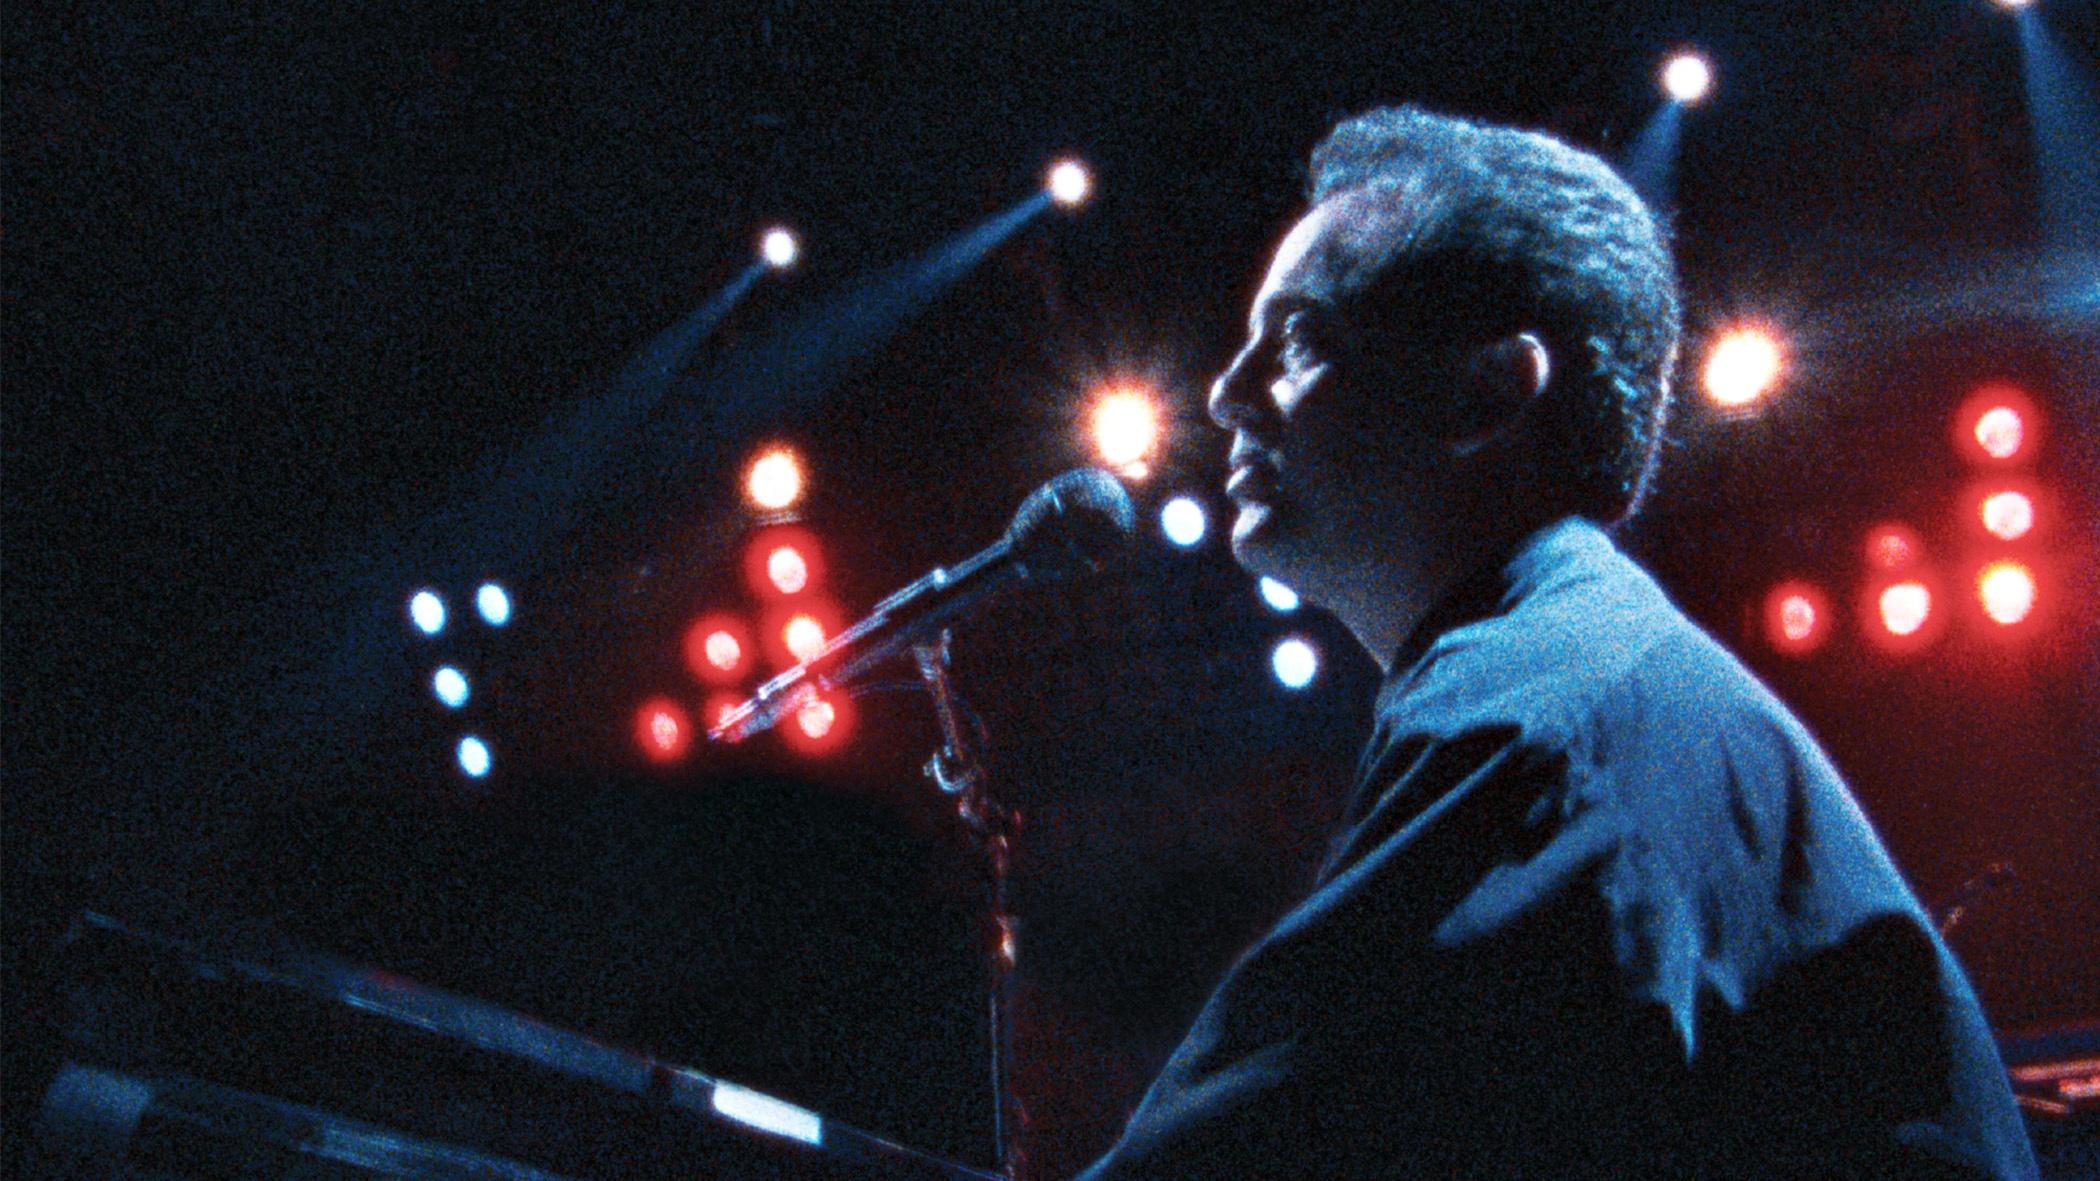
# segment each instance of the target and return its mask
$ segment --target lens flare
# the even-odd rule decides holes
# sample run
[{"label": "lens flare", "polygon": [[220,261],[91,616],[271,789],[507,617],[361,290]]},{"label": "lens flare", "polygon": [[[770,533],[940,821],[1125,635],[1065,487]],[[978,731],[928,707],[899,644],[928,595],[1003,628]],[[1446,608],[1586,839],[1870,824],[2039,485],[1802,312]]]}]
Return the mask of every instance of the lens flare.
[{"label": "lens flare", "polygon": [[1118,388],[1105,393],[1096,404],[1092,416],[1092,427],[1095,445],[1103,461],[1110,467],[1125,468],[1143,461],[1151,454],[1160,437],[1159,415],[1153,399],[1144,392],[1127,388]]},{"label": "lens flare", "polygon": [[1711,400],[1725,409],[1741,410],[1759,401],[1777,386],[1784,369],[1784,353],[1777,338],[1763,329],[1748,328],[1728,331],[1719,337],[1709,353],[1703,376],[1704,386]]}]

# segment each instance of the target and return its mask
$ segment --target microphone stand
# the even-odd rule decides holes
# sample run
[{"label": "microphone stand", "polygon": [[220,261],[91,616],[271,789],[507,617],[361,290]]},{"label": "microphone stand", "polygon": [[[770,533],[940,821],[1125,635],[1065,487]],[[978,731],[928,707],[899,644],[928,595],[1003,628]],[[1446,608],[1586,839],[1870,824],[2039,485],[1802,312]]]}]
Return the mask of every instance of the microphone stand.
[{"label": "microphone stand", "polygon": [[1016,957],[1016,924],[1007,911],[1007,882],[1010,865],[1010,838],[1019,818],[992,794],[976,736],[965,721],[966,711],[949,672],[949,630],[943,629],[936,639],[912,646],[917,669],[932,699],[942,732],[942,746],[924,766],[924,774],[945,794],[954,799],[956,810],[982,853],[989,922],[985,931],[989,960],[987,1013],[989,1025],[996,1172],[1016,1181],[1022,1176],[1023,1154],[1019,1145],[1019,1126],[1009,1080],[1012,1045],[1011,1001]]}]

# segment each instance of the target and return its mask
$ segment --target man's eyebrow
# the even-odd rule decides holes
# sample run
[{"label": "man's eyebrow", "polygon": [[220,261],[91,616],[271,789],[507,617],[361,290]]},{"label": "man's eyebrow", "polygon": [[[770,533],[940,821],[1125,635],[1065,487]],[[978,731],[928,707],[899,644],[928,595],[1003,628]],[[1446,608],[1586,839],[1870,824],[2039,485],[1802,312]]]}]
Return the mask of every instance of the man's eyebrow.
[{"label": "man's eyebrow", "polygon": [[1338,310],[1332,301],[1301,293],[1279,293],[1264,303],[1257,305],[1249,325],[1258,328],[1265,328],[1273,321],[1280,321],[1297,312],[1312,311],[1324,317],[1331,316]]}]

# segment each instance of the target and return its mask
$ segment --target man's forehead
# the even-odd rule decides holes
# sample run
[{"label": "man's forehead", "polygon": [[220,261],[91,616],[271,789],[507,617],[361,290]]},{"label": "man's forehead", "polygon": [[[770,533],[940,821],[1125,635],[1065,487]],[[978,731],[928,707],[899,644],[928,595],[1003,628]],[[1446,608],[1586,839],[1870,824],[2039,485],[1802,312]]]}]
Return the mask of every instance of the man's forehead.
[{"label": "man's forehead", "polygon": [[1301,304],[1338,305],[1363,287],[1405,247],[1411,227],[1421,215],[1396,193],[1354,190],[1331,197],[1312,208],[1291,228],[1277,248],[1255,302],[1254,315],[1258,319],[1266,309]]}]

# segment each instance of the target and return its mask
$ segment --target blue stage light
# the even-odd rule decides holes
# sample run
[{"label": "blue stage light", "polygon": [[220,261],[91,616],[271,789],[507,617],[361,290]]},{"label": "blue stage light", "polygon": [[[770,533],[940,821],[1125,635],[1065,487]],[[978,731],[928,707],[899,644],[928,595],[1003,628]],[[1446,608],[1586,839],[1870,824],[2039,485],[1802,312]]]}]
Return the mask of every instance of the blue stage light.
[{"label": "blue stage light", "polygon": [[434,591],[424,590],[416,593],[410,601],[410,617],[415,626],[426,635],[435,635],[442,631],[448,615],[443,601]]},{"label": "blue stage light", "polygon": [[1300,638],[1292,637],[1279,642],[1272,653],[1272,669],[1279,682],[1287,688],[1297,690],[1307,687],[1314,679],[1318,671],[1319,661],[1317,652],[1310,643]]},{"label": "blue stage light", "polygon": [[1264,576],[1259,579],[1259,592],[1264,601],[1273,609],[1282,613],[1288,613],[1296,610],[1300,605],[1300,597],[1292,588],[1270,577]]},{"label": "blue stage light", "polygon": [[492,768],[492,756],[488,747],[480,738],[470,735],[461,739],[458,745],[457,754],[459,766],[469,777],[484,778]]},{"label": "blue stage light", "polygon": [[1207,532],[1207,514],[1201,502],[1190,496],[1183,495],[1172,498],[1161,509],[1161,526],[1166,537],[1175,546],[1186,549],[1200,544]]},{"label": "blue stage light", "polygon": [[469,698],[470,690],[469,682],[463,673],[455,667],[449,665],[438,668],[433,677],[433,691],[440,702],[449,708],[456,709],[463,707]]},{"label": "blue stage light", "polygon": [[476,597],[477,608],[483,620],[493,627],[503,627],[511,618],[512,606],[510,597],[504,588],[496,583],[485,583],[478,589]]}]

